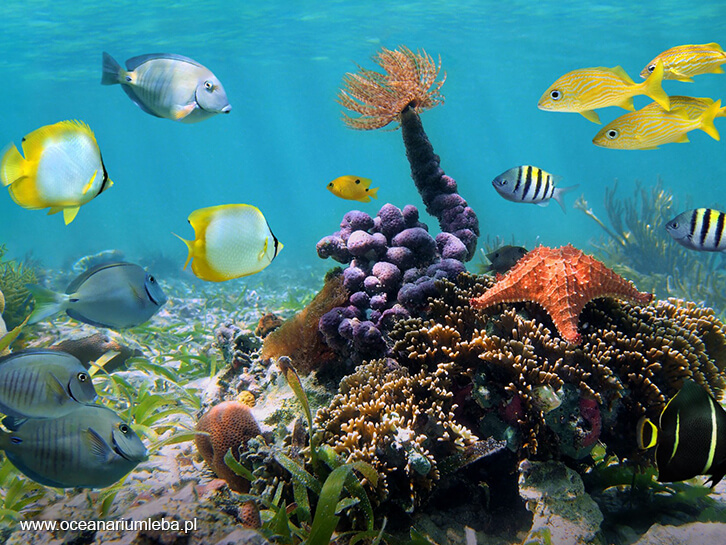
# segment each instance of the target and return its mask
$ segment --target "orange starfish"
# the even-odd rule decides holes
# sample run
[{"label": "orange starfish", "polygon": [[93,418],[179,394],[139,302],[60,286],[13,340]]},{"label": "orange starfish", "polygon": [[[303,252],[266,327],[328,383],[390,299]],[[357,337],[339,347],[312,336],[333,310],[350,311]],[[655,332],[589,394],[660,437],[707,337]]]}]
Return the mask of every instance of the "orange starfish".
[{"label": "orange starfish", "polygon": [[579,314],[587,303],[593,299],[603,297],[612,297],[645,304],[652,300],[653,294],[637,291],[634,285],[598,261],[570,245],[559,248],[537,247],[520,259],[514,267],[482,296],[471,299],[470,304],[475,308],[483,309],[499,303],[529,301],[539,304],[549,314],[561,336],[570,343],[578,344],[582,341],[578,330]]}]

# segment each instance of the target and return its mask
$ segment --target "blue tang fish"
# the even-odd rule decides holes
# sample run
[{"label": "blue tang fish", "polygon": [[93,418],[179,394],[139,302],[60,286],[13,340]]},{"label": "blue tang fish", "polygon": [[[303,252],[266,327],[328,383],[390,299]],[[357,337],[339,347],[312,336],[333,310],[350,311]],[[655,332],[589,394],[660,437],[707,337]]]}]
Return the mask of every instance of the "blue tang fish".
[{"label": "blue tang fish", "polygon": [[57,293],[37,285],[28,285],[28,288],[35,298],[35,308],[30,317],[29,323],[33,324],[64,311],[73,319],[92,325],[114,329],[122,329],[134,327],[147,321],[166,303],[167,298],[158,282],[139,265],[123,262],[101,264],[88,270],[76,278],[67,288],[65,294]]}]

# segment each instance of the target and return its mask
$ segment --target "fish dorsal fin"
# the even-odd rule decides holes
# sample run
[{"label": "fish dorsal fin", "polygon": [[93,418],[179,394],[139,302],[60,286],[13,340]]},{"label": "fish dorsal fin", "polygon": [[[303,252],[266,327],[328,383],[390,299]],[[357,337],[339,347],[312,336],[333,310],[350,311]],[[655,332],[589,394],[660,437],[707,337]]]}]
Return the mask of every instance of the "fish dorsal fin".
[{"label": "fish dorsal fin", "polygon": [[716,51],[723,52],[723,50],[721,46],[717,43],[713,42],[706,44],[706,47],[710,48]]},{"label": "fish dorsal fin", "polygon": [[66,294],[74,294],[82,284],[95,274],[104,269],[120,266],[128,266],[130,263],[122,262],[113,262],[109,263],[103,263],[95,266],[87,270],[71,282],[66,289]]},{"label": "fish dorsal fin", "polygon": [[64,221],[66,225],[70,224],[75,218],[79,210],[78,206],[73,207],[63,208]]},{"label": "fish dorsal fin", "polygon": [[632,79],[622,67],[619,65],[609,69],[609,70],[627,83],[633,85],[636,83]]},{"label": "fish dorsal fin", "polygon": [[26,159],[35,158],[43,151],[48,139],[62,137],[68,134],[76,134],[80,132],[85,134],[95,142],[95,136],[93,132],[85,122],[78,120],[66,120],[54,124],[44,126],[30,133],[23,139],[22,146]]},{"label": "fish dorsal fin", "polygon": [[139,66],[149,61],[157,60],[161,59],[174,60],[188,63],[196,66],[203,67],[202,65],[190,58],[183,56],[174,54],[162,53],[157,53],[153,54],[148,54],[134,57],[127,60],[125,64],[128,71],[136,70]]},{"label": "fish dorsal fin", "polygon": [[93,455],[98,458],[100,462],[107,463],[112,458],[113,450],[109,445],[94,429],[89,427],[85,431],[84,435],[90,450]]}]

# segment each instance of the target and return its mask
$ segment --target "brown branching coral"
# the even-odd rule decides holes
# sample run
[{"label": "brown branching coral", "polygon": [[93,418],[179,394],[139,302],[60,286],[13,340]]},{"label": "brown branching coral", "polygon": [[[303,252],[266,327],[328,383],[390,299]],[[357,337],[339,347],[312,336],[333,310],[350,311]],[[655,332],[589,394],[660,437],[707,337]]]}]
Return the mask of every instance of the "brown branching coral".
[{"label": "brown branching coral", "polygon": [[404,508],[410,511],[425,498],[439,476],[438,462],[475,444],[478,440],[466,427],[456,422],[454,413],[457,408],[453,392],[456,365],[452,362],[439,364],[430,370],[422,369],[413,373],[389,359],[379,359],[358,367],[355,373],[343,379],[338,393],[328,407],[319,410],[315,419],[319,432],[318,440],[330,445],[348,461],[362,460],[372,464],[382,477],[379,482],[381,498],[391,495],[401,501]]},{"label": "brown branching coral", "polygon": [[351,128],[361,130],[369,130],[383,127],[394,121],[400,121],[399,116],[407,107],[411,107],[417,113],[443,103],[444,97],[439,93],[446,76],[437,81],[441,67],[440,58],[438,64],[422,50],[415,53],[403,45],[396,50],[383,49],[372,59],[384,70],[383,74],[360,67],[358,73],[353,74],[349,73],[344,76],[344,88],[339,92],[338,100],[346,109],[361,115],[355,118],[343,112],[344,122]]},{"label": "brown branching coral", "polygon": [[582,344],[578,347],[563,342],[556,334],[551,320],[541,307],[531,303],[500,305],[481,315],[468,308],[467,300],[485,291],[492,281],[461,275],[456,285],[445,280],[439,283],[442,295],[431,303],[428,320],[414,319],[399,322],[391,335],[395,342],[393,352],[401,365],[408,366],[413,374],[418,369],[433,369],[442,364],[455,366],[458,381],[470,376],[473,384],[466,417],[468,421],[477,420],[481,426],[473,432],[508,439],[526,457],[545,457],[567,455],[580,458],[599,437],[620,456],[629,457],[636,452],[635,429],[638,419],[645,414],[654,418],[681,386],[684,378],[691,377],[717,397],[726,387],[726,329],[710,309],[677,300],[660,301],[647,307],[602,299],[589,303],[582,312]]}]

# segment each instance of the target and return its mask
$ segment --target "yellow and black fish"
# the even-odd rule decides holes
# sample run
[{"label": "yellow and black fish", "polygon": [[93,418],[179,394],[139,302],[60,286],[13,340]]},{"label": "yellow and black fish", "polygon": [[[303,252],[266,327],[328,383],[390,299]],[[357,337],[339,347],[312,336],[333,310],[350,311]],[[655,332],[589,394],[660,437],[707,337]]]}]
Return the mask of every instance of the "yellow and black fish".
[{"label": "yellow and black fish", "polygon": [[685,380],[682,388],[666,405],[660,416],[658,427],[645,417],[639,422],[637,436],[639,447],[645,449],[657,446],[655,455],[659,481],[670,482],[686,480],[699,475],[710,475],[713,487],[726,475],[726,411],[700,386],[692,380]]}]

